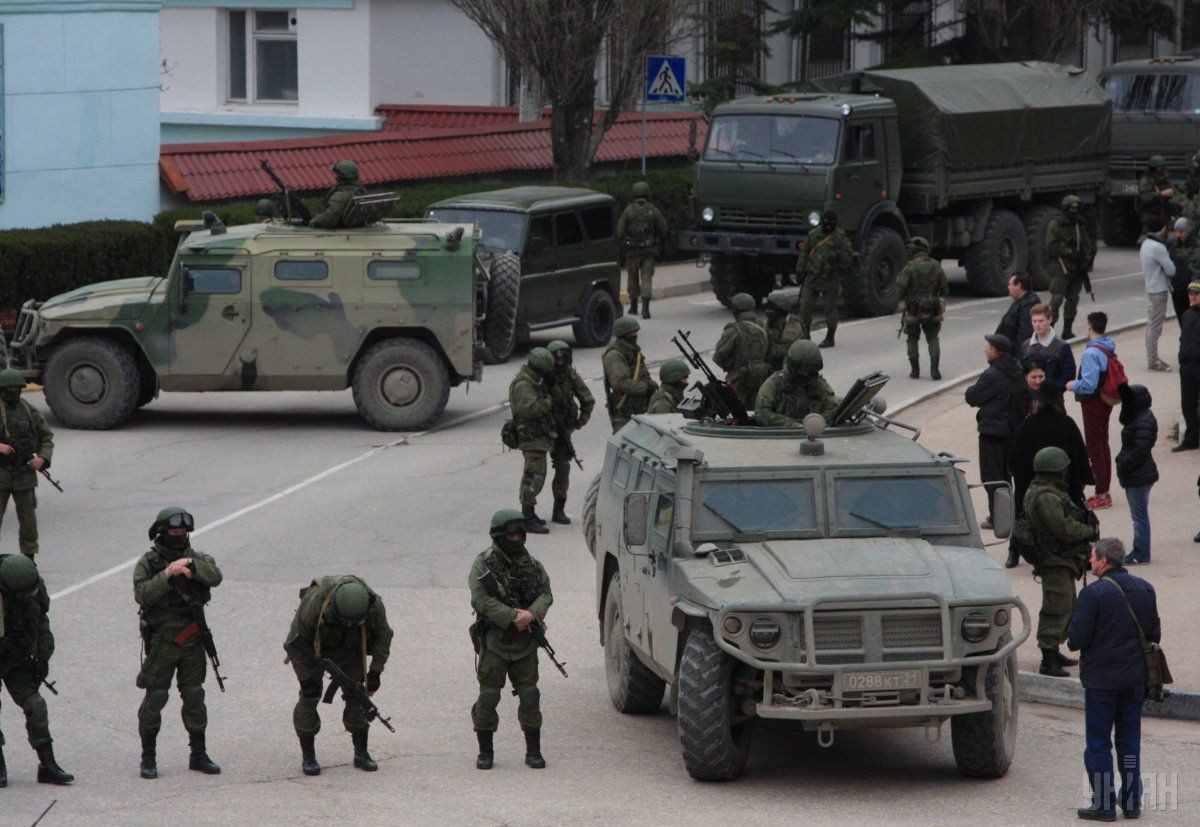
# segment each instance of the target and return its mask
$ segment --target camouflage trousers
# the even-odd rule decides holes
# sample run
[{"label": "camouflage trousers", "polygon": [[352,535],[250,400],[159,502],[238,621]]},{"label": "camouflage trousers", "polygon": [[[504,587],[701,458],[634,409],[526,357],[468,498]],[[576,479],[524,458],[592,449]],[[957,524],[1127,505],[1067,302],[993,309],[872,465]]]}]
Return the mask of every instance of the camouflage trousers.
[{"label": "camouflage trousers", "polygon": [[571,459],[564,440],[557,439],[550,457],[553,473],[551,484],[553,498],[565,500],[568,496]]},{"label": "camouflage trousers", "polygon": [[197,635],[183,647],[156,633],[151,638],[146,655],[137,679],[137,686],[146,690],[144,699],[138,710],[139,735],[154,736],[160,731],[162,722],[161,713],[168,700],[173,677],[176,681],[181,700],[181,718],[188,734],[204,732],[208,723],[203,684],[206,675],[207,657]]},{"label": "camouflage trousers", "polygon": [[36,511],[37,502],[36,489],[24,490],[0,490],[0,527],[2,525],[10,497],[14,503],[18,525],[18,540],[20,552],[29,558],[34,558],[39,549],[38,541],[39,540]]},{"label": "camouflage trousers", "polygon": [[627,293],[631,302],[643,297],[648,300],[652,298],[652,283],[655,270],[656,257],[654,253],[643,253],[636,251],[628,251],[626,255],[627,285]]},{"label": "camouflage trousers", "polygon": [[925,321],[905,325],[905,330],[907,337],[907,350],[909,362],[915,363],[919,361],[919,342],[922,331],[925,336],[931,362],[937,362],[940,358],[940,334],[941,322]]},{"label": "camouflage trousers", "polygon": [[497,711],[506,677],[512,685],[512,692],[518,699],[518,720],[523,730],[539,730],[543,724],[540,709],[540,694],[538,688],[538,658],[536,649],[525,657],[511,661],[505,659],[485,646],[479,658],[477,677],[480,689],[478,698],[472,708],[471,713],[474,731],[496,732],[500,720]]},{"label": "camouflage trousers", "polygon": [[[46,702],[39,692],[39,682],[23,667],[15,666],[1,679],[11,698],[24,711],[28,741],[35,748],[52,742],[48,722],[48,712]],[[0,730],[0,747],[4,746],[5,742],[3,732]]]},{"label": "camouflage trousers", "polygon": [[1076,601],[1075,580],[1074,574],[1070,569],[1062,567],[1041,568],[1039,573],[1042,587],[1042,605],[1038,616],[1037,639],[1039,649],[1057,649],[1066,638],[1067,627],[1074,610]]},{"label": "camouflage trousers", "polygon": [[1063,330],[1071,328],[1076,317],[1079,300],[1083,284],[1082,279],[1067,275],[1059,272],[1052,275],[1050,280],[1051,302],[1050,301],[1052,322],[1056,322],[1060,319],[1059,311],[1062,307]]},{"label": "camouflage trousers", "polygon": [[[297,736],[316,736],[321,728],[321,721],[318,710],[318,704],[322,698],[305,698],[301,692],[293,711],[293,724]],[[349,732],[366,732],[369,728],[369,722],[364,716],[358,704],[351,701],[343,694],[342,699],[344,703],[342,718],[345,729]],[[330,657],[353,680],[361,683],[364,679],[361,653],[355,652],[340,657],[330,653],[323,653],[323,657]]]},{"label": "camouflage trousers", "polygon": [[544,486],[547,474],[547,451],[523,450],[524,468],[520,483],[519,500],[522,506],[534,506],[538,497]]},{"label": "camouflage trousers", "polygon": [[820,294],[826,317],[827,334],[831,335],[835,332],[838,325],[839,315],[838,305],[841,294],[841,281],[824,282],[815,282],[807,278],[801,290],[799,306],[799,315],[804,332],[804,338],[811,338],[813,313],[818,294]]}]

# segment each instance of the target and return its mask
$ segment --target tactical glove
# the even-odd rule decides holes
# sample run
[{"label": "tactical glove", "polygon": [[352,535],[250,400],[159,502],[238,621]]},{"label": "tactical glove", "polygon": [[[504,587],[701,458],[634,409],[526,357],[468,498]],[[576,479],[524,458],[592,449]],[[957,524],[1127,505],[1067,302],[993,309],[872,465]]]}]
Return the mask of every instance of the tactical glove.
[{"label": "tactical glove", "polygon": [[381,682],[381,675],[377,672],[373,671],[369,671],[367,675],[366,687],[369,692],[374,692],[379,689]]},{"label": "tactical glove", "polygon": [[300,682],[300,689],[302,697],[309,700],[315,700],[320,698],[322,693],[322,675],[318,672],[311,676],[305,680]]}]

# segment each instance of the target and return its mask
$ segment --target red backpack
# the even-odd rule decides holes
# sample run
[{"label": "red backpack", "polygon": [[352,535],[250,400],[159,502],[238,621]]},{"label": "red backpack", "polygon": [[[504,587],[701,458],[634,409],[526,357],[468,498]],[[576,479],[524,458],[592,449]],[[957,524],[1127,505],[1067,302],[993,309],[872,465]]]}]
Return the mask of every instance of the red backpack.
[{"label": "red backpack", "polygon": [[1120,386],[1128,384],[1128,379],[1123,365],[1114,352],[1102,345],[1091,343],[1088,347],[1095,347],[1107,356],[1108,365],[1099,383],[1097,393],[1104,402],[1110,406],[1115,406],[1121,403],[1119,390]]}]

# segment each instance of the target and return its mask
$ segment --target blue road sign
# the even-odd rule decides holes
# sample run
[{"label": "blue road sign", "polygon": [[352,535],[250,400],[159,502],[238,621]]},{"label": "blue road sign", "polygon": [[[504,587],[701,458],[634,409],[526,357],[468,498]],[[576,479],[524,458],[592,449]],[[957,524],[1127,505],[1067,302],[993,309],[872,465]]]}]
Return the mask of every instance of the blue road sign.
[{"label": "blue road sign", "polygon": [[684,103],[686,91],[686,59],[681,56],[647,56],[646,61],[646,76],[644,100],[648,102],[673,103]]}]

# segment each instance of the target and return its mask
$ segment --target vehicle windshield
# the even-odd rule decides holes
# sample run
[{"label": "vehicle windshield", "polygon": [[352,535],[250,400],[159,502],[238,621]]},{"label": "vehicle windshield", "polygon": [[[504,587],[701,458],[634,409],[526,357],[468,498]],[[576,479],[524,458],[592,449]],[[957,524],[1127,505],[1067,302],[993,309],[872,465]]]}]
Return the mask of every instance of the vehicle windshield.
[{"label": "vehicle windshield", "polygon": [[841,123],[837,119],[794,115],[739,115],[715,116],[709,130],[703,159],[711,161],[735,161],[741,163],[798,164],[807,165],[832,165],[836,158]]},{"label": "vehicle windshield", "polygon": [[481,244],[485,247],[498,250],[520,251],[526,224],[526,216],[522,213],[510,211],[479,209],[436,208],[428,210],[427,217],[449,224],[479,224],[481,231]]},{"label": "vehicle windshield", "polygon": [[700,505],[696,529],[698,534],[720,536],[764,534],[781,535],[810,533],[818,528],[813,479],[779,479],[744,481],[716,481],[703,483],[700,488]]},{"label": "vehicle windshield", "polygon": [[946,476],[897,477],[881,476],[864,478],[840,477],[834,481],[835,522],[837,529],[854,531],[869,530],[874,532],[909,529],[931,530],[937,533],[967,530],[959,511],[956,496]]},{"label": "vehicle windshield", "polygon": [[1200,114],[1200,91],[1194,75],[1180,74],[1119,74],[1103,78],[1100,83],[1112,98],[1115,112],[1154,112]]}]

